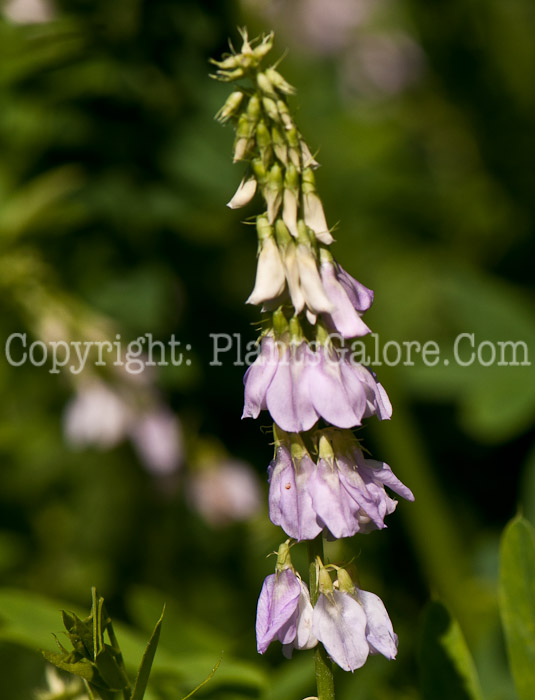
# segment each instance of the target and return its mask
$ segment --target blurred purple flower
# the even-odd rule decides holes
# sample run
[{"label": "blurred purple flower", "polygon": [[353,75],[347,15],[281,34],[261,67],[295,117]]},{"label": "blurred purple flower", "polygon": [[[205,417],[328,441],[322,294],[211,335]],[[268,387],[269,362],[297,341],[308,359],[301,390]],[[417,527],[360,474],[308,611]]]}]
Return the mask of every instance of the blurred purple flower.
[{"label": "blurred purple flower", "polygon": [[140,416],[133,424],[130,429],[130,436],[142,462],[150,471],[158,475],[164,475],[171,474],[179,468],[184,456],[184,448],[182,434],[179,421],[170,410],[162,407]]},{"label": "blurred purple flower", "polygon": [[364,418],[375,414],[381,420],[390,418],[392,410],[387,394],[369,370],[361,365],[351,363],[345,356],[339,354],[334,347],[321,346],[314,352],[307,342],[277,344],[271,334],[262,338],[260,355],[248,369],[244,377],[245,391],[243,417],[257,418],[261,410],[268,409],[274,422],[287,432],[300,432],[310,430],[320,417],[338,427],[347,428],[359,426]]},{"label": "blurred purple flower", "polygon": [[260,508],[262,501],[261,490],[258,478],[250,466],[245,462],[230,460],[215,462],[208,466],[202,467],[195,471],[190,478],[188,489],[189,501],[204,519],[213,526],[222,526],[233,522],[246,520],[256,514]]}]

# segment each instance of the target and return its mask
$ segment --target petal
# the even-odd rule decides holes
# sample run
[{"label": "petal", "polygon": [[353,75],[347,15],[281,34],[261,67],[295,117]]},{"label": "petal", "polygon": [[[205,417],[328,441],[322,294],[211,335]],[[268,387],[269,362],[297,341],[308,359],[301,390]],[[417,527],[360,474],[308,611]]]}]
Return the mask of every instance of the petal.
[{"label": "petal", "polygon": [[[376,498],[374,493],[369,491],[366,481],[361,474],[361,470],[358,466],[351,464],[345,456],[337,456],[336,461],[338,469],[340,484],[354,503],[354,509],[360,511],[360,515],[367,515],[379,530],[385,527],[383,519],[385,514],[384,509],[378,507],[377,500],[381,501],[381,497]],[[382,493],[382,499],[387,498],[383,488]]]},{"label": "petal", "polygon": [[307,226],[314,231],[318,240],[326,245],[330,245],[334,240],[328,229],[322,204],[320,199],[316,192],[312,191],[303,195],[304,215],[304,219]]},{"label": "petal", "polygon": [[[348,396],[342,379],[338,355],[327,359],[324,349],[320,349],[315,354],[314,363],[309,363],[307,370],[309,384],[312,389],[311,394],[312,403],[318,414],[327,421],[340,428],[350,428],[360,423],[360,417],[356,415],[352,406],[352,402]],[[362,398],[363,404],[366,399]]]},{"label": "petal", "polygon": [[350,404],[355,415],[355,421],[354,425],[360,425],[368,407],[367,399],[367,395],[369,391],[368,385],[363,380],[361,374],[354,369],[360,365],[351,364],[346,358],[340,359],[340,369],[342,382],[348,397]]},{"label": "petal", "polygon": [[297,198],[295,192],[291,189],[285,189],[283,197],[283,221],[291,234],[294,238],[298,238],[297,221]]},{"label": "petal", "polygon": [[256,177],[252,176],[247,179],[243,178],[236,192],[227,205],[229,208],[234,209],[243,207],[251,201],[256,191],[257,184]]},{"label": "petal", "polygon": [[297,649],[303,650],[312,648],[317,645],[318,641],[314,635],[312,630],[313,622],[313,608],[311,604],[309,589],[302,581],[299,581],[301,586],[301,593],[299,599],[297,628],[294,646]]},{"label": "petal", "polygon": [[296,246],[292,243],[287,246],[284,256],[284,261],[285,272],[290,298],[296,314],[299,314],[303,309],[305,305],[305,300],[299,279],[299,272],[297,263]]},{"label": "petal", "polygon": [[246,303],[258,305],[264,302],[278,297],[284,290],[286,282],[286,276],[284,267],[277,244],[273,238],[269,237],[263,240],[258,259],[256,276],[254,288]]},{"label": "petal", "polygon": [[266,408],[265,398],[267,390],[272,380],[278,365],[278,351],[275,342],[271,336],[266,336],[261,343],[261,352],[259,356],[246,372],[244,378],[245,389],[244,392],[244,407],[242,418],[249,417],[255,418],[259,416],[260,411]]},{"label": "petal", "polygon": [[331,303],[334,309],[328,316],[331,321],[333,327],[345,338],[349,338],[365,335],[371,331],[366,324],[362,321],[345,289],[336,278],[333,264],[329,262],[324,262],[321,266],[321,276],[325,292]]},{"label": "petal", "polygon": [[275,373],[266,393],[266,404],[274,421],[284,430],[288,432],[299,432],[309,430],[318,421],[319,415],[314,408],[309,393],[308,383],[302,380],[302,375],[308,359],[304,346],[309,347],[305,344],[298,346],[293,345],[287,348],[284,354],[280,359]]},{"label": "petal", "polygon": [[390,401],[386,392],[380,383],[376,381],[376,375],[372,371],[360,364],[351,364],[354,375],[359,378],[365,391],[367,401],[367,405],[364,411],[363,417],[368,417],[375,414],[379,420],[386,420],[391,418],[392,412],[392,407]]},{"label": "petal", "polygon": [[336,274],[337,279],[344,289],[354,308],[358,311],[362,313],[369,309],[373,302],[374,296],[374,292],[366,287],[346,272],[341,266],[337,265]]},{"label": "petal", "polygon": [[308,483],[308,490],[311,496],[314,510],[320,521],[336,539],[353,536],[358,529],[358,524],[351,507],[351,499],[340,486],[337,467],[331,466],[325,459],[320,459]]},{"label": "petal", "polygon": [[365,636],[366,624],[366,614],[360,604],[351,595],[334,589],[332,601],[323,594],[320,595],[313,612],[313,632],[317,639],[322,642],[334,662],[344,670],[352,671],[363,666],[368,656],[369,646]]},{"label": "petal", "polygon": [[322,527],[317,521],[315,512],[312,507],[312,500],[307,490],[306,485],[310,472],[310,467],[315,468],[309,457],[310,466],[305,463],[305,459],[302,460],[297,473],[286,447],[279,447],[275,459],[270,467],[269,512],[271,521],[282,528],[291,537],[297,540],[313,539],[321,532]]},{"label": "petal", "polygon": [[296,629],[297,608],[300,592],[300,585],[292,569],[286,569],[276,574],[272,574],[266,577],[260,595],[257,608],[256,631],[258,653],[264,653],[271,642],[280,635],[284,638],[284,643],[288,643],[295,637]]},{"label": "petal", "polygon": [[370,653],[380,653],[388,659],[395,659],[397,652],[398,637],[394,632],[392,624],[384,604],[378,596],[370,592],[361,590],[357,588],[357,594],[367,617],[366,636],[367,640],[370,646]]},{"label": "petal", "polygon": [[399,495],[407,500],[412,501],[416,500],[411,490],[402,483],[394,474],[388,464],[378,461],[369,459],[371,460],[364,460],[365,469],[370,476],[375,480],[387,486]]},{"label": "petal", "polygon": [[299,274],[300,283],[305,299],[307,307],[315,314],[333,311],[334,307],[332,302],[326,296],[318,270],[316,261],[310,249],[303,244],[299,244],[297,248],[297,263]]}]

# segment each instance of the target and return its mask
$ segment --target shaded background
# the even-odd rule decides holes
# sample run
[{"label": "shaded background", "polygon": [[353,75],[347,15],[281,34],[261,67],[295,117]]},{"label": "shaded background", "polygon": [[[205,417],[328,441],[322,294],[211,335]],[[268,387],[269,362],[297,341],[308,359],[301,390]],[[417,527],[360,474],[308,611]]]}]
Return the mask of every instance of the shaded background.
[{"label": "shaded background", "polygon": [[[281,71],[299,90],[292,102],[300,128],[322,165],[316,179],[330,225],[338,221],[334,254],[347,270],[376,292],[375,304],[365,319],[381,341],[436,340],[448,357],[458,333],[475,333],[475,342],[521,341],[534,348],[532,194],[534,73],[532,4],[525,0],[374,1],[188,2],[177,0],[58,0],[54,3],[4,1],[0,29],[0,333],[3,345],[11,333],[26,333],[31,341],[113,339],[120,333],[124,344],[147,333],[165,342],[174,333],[191,363],[131,375],[116,368],[93,368],[79,376],[27,364],[16,368],[0,357],[0,581],[6,596],[0,596],[0,690],[12,700],[27,699],[43,681],[43,662],[30,647],[50,644],[50,632],[60,630],[59,606],[89,607],[89,586],[96,584],[115,618],[147,634],[165,600],[170,607],[160,646],[169,666],[155,670],[152,698],[180,698],[207,674],[225,649],[221,668],[198,697],[291,699],[313,693],[311,652],[286,663],[275,644],[262,659],[255,651],[254,620],[257,592],[275,563],[265,555],[278,546],[282,533],[267,520],[265,474],[271,455],[267,420],[241,422],[243,370],[229,352],[222,367],[211,367],[213,333],[237,333],[253,341],[258,312],[243,305],[254,283],[256,240],[251,228],[240,223],[259,209],[256,201],[244,212],[224,209],[243,173],[231,164],[232,132],[212,120],[229,89],[208,79],[208,58],[225,52],[229,35],[239,45],[236,27],[247,23],[251,35],[276,29],[275,59],[289,49]],[[458,618],[474,657],[487,699],[514,699],[497,610],[498,541],[502,528],[520,507],[527,518],[535,518],[534,377],[533,367],[436,365],[375,367],[395,406],[391,423],[370,422],[358,433],[377,458],[385,460],[417,496],[414,504],[400,503],[386,530],[331,545],[331,556],[356,563],[361,586],[382,596],[401,640],[397,663],[374,657],[357,674],[338,674],[339,698],[418,699],[419,618],[428,599],[438,595]],[[53,617],[33,617],[34,635],[10,625],[9,610],[18,604],[23,611],[51,609]],[[305,564],[297,547],[294,563]]]}]

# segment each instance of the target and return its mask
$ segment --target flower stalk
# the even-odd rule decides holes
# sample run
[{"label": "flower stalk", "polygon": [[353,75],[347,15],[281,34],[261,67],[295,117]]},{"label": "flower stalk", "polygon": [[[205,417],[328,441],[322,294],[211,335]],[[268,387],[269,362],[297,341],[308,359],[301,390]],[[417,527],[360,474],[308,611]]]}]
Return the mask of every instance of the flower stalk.
[{"label": "flower stalk", "polygon": [[[400,482],[387,464],[367,458],[352,430],[370,416],[387,421],[393,412],[387,393],[369,369],[352,361],[346,341],[371,332],[361,317],[373,303],[373,292],[346,272],[336,261],[330,249],[334,240],[313,174],[319,165],[296,125],[286,99],[296,92],[277,70],[278,63],[262,66],[273,46],[273,33],[252,41],[242,29],[242,48],[214,62],[216,80],[239,83],[216,116],[221,123],[233,123],[236,132],[233,160],[248,162],[247,170],[228,206],[233,209],[246,206],[261,194],[264,209],[256,216],[258,249],[255,285],[246,303],[259,306],[264,315],[258,358],[246,371],[243,417],[256,418],[267,409],[273,421],[275,455],[268,469],[270,519],[289,537],[279,548],[275,573],[266,577],[259,597],[256,626],[258,651],[263,654],[271,643],[278,639],[287,658],[296,650],[314,649],[317,700],[334,700],[333,662],[346,671],[355,671],[375,652],[393,660],[397,651],[397,639],[384,605],[376,595],[357,587],[344,568],[326,562],[322,540],[350,537],[386,527],[384,520],[398,505],[384,487],[409,500],[415,499],[409,488]],[[307,540],[309,563],[308,587],[291,563],[290,546]]]}]

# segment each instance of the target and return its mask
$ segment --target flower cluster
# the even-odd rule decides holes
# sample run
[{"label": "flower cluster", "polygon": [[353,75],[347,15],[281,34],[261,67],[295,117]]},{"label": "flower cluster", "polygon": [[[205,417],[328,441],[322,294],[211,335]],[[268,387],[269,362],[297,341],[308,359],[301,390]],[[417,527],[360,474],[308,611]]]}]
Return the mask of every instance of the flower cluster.
[{"label": "flower cluster", "polygon": [[273,640],[282,642],[284,655],[290,659],[293,649],[300,650],[314,648],[320,641],[337,664],[346,671],[354,671],[364,664],[369,654],[379,653],[390,659],[395,658],[397,651],[397,639],[387,612],[380,598],[373,593],[359,589],[354,585],[345,569],[337,567],[337,581],[333,584],[329,573],[318,559],[317,564],[320,593],[313,607],[308,588],[291,565],[288,540],[279,547],[276,571],[265,579],[258,602],[256,628],[258,652],[264,653]]},{"label": "flower cluster", "polygon": [[244,30],[242,47],[215,62],[217,80],[239,83],[216,117],[223,123],[235,123],[234,162],[245,161],[249,167],[228,206],[233,209],[247,206],[259,192],[266,207],[256,218],[258,250],[255,286],[246,302],[260,307],[264,316],[259,355],[246,373],[243,417],[257,418],[262,411],[268,411],[273,422],[275,456],[269,467],[269,518],[290,537],[279,549],[276,570],[265,579],[258,603],[256,630],[258,651],[264,653],[272,641],[279,640],[288,658],[294,649],[309,649],[321,643],[328,654],[342,668],[351,672],[364,664],[369,654],[380,653],[390,660],[396,656],[397,638],[383,603],[376,595],[355,586],[344,568],[323,562],[323,556],[314,555],[311,568],[315,573],[307,586],[293,567],[289,555],[291,541],[314,540],[322,553],[324,538],[333,540],[385,528],[385,519],[398,505],[386,488],[411,501],[414,494],[398,480],[387,464],[366,458],[353,432],[369,416],[388,420],[393,412],[388,396],[372,372],[349,357],[345,341],[371,332],[361,317],[373,303],[373,292],[346,272],[335,260],[329,247],[334,241],[315,183],[314,170],[319,166],[292,118],[286,99],[295,92],[273,65],[264,69],[261,65],[273,46],[273,34],[250,43]]}]

